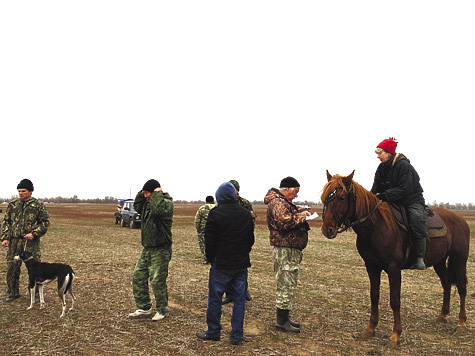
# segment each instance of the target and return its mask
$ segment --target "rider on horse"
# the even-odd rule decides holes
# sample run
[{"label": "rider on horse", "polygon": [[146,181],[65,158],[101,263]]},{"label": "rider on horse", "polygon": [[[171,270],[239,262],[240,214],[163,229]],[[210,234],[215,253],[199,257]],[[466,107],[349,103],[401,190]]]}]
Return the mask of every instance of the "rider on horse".
[{"label": "rider on horse", "polygon": [[373,185],[371,191],[380,199],[386,202],[402,206],[406,209],[408,215],[411,232],[417,251],[417,258],[413,268],[421,270],[425,269],[424,257],[426,250],[426,241],[427,235],[425,203],[418,173],[403,154],[396,153],[397,141],[392,138],[388,138],[379,143],[375,151],[381,162],[376,171]]}]

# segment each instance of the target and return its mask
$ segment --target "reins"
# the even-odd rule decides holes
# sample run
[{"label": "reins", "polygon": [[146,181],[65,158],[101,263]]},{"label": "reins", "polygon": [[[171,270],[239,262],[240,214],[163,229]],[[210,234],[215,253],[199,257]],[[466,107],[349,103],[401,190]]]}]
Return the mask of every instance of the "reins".
[{"label": "reins", "polygon": [[350,224],[352,225],[348,227],[352,227],[364,222],[365,221],[376,211],[383,202],[382,200],[379,200],[375,207],[373,209],[367,216],[356,221]]}]

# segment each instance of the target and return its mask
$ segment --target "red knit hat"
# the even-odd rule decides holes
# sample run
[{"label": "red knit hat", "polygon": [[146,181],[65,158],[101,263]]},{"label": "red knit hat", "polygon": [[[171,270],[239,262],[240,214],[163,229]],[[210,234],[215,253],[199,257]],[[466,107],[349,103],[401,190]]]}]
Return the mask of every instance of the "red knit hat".
[{"label": "red knit hat", "polygon": [[393,155],[396,153],[397,142],[395,138],[390,137],[389,139],[385,139],[380,143],[378,144],[377,148],[379,148],[383,149]]}]

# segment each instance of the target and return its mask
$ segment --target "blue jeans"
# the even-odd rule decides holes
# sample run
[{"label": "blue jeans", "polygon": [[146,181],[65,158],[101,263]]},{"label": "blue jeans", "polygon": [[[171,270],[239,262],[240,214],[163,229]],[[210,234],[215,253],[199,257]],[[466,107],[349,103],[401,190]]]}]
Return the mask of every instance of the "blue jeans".
[{"label": "blue jeans", "polygon": [[209,274],[209,285],[208,304],[206,318],[208,327],[207,334],[211,336],[220,336],[221,330],[221,325],[220,321],[222,312],[222,298],[225,291],[228,290],[232,291],[234,305],[231,320],[231,328],[232,326],[231,337],[231,341],[241,341],[243,334],[243,327],[245,311],[245,296],[248,272],[247,268],[237,269],[217,269],[214,262],[211,266]]}]

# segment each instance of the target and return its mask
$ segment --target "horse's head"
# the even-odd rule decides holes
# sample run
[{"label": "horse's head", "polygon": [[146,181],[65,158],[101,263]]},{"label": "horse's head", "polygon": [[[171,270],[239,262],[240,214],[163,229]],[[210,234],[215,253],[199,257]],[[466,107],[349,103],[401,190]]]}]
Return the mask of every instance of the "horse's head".
[{"label": "horse's head", "polygon": [[333,176],[326,170],[328,182],[323,189],[321,200],[324,204],[322,220],[323,218],[322,232],[326,238],[332,239],[336,237],[339,232],[342,232],[349,228],[352,219],[354,218],[356,207],[355,208],[356,200],[353,188],[353,179],[354,171],[346,177],[338,175]]}]

